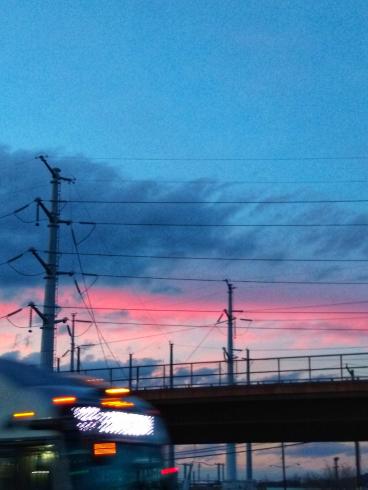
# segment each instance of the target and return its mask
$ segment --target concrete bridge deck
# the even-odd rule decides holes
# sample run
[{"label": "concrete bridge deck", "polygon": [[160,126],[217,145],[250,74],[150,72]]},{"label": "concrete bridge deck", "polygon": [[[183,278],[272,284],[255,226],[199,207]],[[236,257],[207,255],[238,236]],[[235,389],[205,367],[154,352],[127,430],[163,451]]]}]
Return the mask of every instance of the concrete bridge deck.
[{"label": "concrete bridge deck", "polygon": [[238,443],[242,442],[343,441],[368,440],[368,380],[347,380],[341,381],[244,385],[144,390],[138,390],[137,395],[147,400],[160,410],[166,421],[175,444],[196,444],[233,442]]}]

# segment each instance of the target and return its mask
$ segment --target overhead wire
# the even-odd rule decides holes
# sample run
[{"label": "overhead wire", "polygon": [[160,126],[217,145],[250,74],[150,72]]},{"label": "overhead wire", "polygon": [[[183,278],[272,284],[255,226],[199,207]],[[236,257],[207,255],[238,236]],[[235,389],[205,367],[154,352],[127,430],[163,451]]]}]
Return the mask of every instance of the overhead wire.
[{"label": "overhead wire", "polygon": [[221,228],[225,227],[238,228],[258,228],[262,227],[266,228],[320,228],[325,227],[342,228],[346,227],[351,228],[368,227],[368,223],[241,223],[164,223],[140,223],[118,222],[92,221],[75,221],[74,224],[85,225],[111,226],[134,227],[157,227],[180,228]]},{"label": "overhead wire", "polygon": [[[290,309],[301,308],[308,308],[308,306],[299,305],[301,306],[292,306],[284,308],[280,307],[276,308],[250,309],[246,309],[246,313],[270,313],[275,312],[280,313],[295,314],[367,314],[368,310],[351,310],[317,311],[313,310],[307,311],[289,311]],[[139,308],[127,306],[116,307],[110,306],[98,307],[94,306],[94,310],[120,311],[121,312],[130,311],[143,312],[147,311],[152,312],[163,312],[186,313],[220,313],[221,308],[209,310],[205,309],[197,309],[189,308],[191,309],[175,308]],[[332,303],[321,304],[313,306],[319,307],[335,305],[341,305],[364,304],[368,303],[368,299],[367,301]],[[77,305],[59,305],[57,306],[62,309],[89,309],[85,306]]]},{"label": "overhead wire", "polygon": [[0,215],[0,219],[3,219],[14,215],[15,216],[20,212],[28,208],[29,206],[33,204],[33,201],[25,205],[20,207],[13,211],[5,214],[1,216]]},{"label": "overhead wire", "polygon": [[[329,180],[236,180],[228,181],[211,179],[213,180],[205,180],[200,178],[196,180],[172,180],[150,179],[124,179],[120,178],[118,182],[125,183],[147,183],[162,184],[195,185],[205,185],[207,186],[212,185],[216,186],[231,185],[275,185],[288,184],[309,185],[313,185],[317,184],[322,185],[349,184],[366,184],[368,180],[362,179],[351,179]],[[78,179],[79,182],[84,183],[108,183],[115,182],[115,180],[96,179],[90,180],[82,180]]]},{"label": "overhead wire", "polygon": [[[165,255],[148,255],[126,254],[103,253],[97,252],[80,252],[80,256],[127,258],[161,259],[176,260],[194,260],[217,261],[233,261],[262,262],[318,262],[316,263],[325,262],[337,262],[348,263],[352,262],[363,263],[368,262],[368,259],[360,258],[361,259],[338,258],[325,258],[321,259],[309,258],[289,258],[265,257],[261,258],[253,257],[221,257],[199,256]],[[64,255],[76,255],[75,252],[66,251],[61,253]],[[48,251],[43,250],[44,253]]]},{"label": "overhead wire", "polygon": [[[137,279],[140,280],[161,280],[174,281],[197,282],[202,282],[217,283],[224,282],[224,279],[217,278],[181,277],[157,276],[148,276],[126,275],[86,272],[81,273],[88,277],[93,277],[97,276],[103,278]],[[367,285],[368,281],[314,281],[272,280],[266,280],[250,279],[248,280],[235,278],[231,280],[233,283],[248,284],[273,284],[296,285]]]},{"label": "overhead wire", "polygon": [[199,342],[192,352],[187,356],[184,362],[187,362],[198,350],[209,336],[213,331],[216,327],[216,324],[214,324],[212,329],[209,330],[205,335]]},{"label": "overhead wire", "polygon": [[[92,306],[87,287],[83,276],[84,286],[84,294],[80,289],[76,281],[75,282],[76,288],[84,304],[87,308],[92,321],[92,325],[95,325],[97,335],[100,342],[101,351],[105,360],[106,366],[108,366],[108,362],[106,354],[103,345],[104,339],[95,318],[94,312]],[[71,231],[72,239],[77,255],[78,262],[81,273],[83,272],[83,268],[81,260],[79,254],[78,244],[73,227],[71,225]],[[87,297],[88,305],[85,300],[84,295]],[[120,364],[116,359],[117,365],[121,365]],[[90,327],[85,330],[85,334],[86,333]],[[115,356],[112,357],[115,359]]]},{"label": "overhead wire", "polygon": [[[218,456],[228,454],[239,454],[248,452],[248,448],[243,450],[235,449],[234,451],[230,451],[224,450],[221,452],[211,452],[209,449],[207,454],[200,453],[199,456],[188,455],[186,456],[180,456],[180,453],[176,454],[176,458],[181,460],[184,459],[192,459],[198,457],[214,456]],[[258,448],[252,448],[252,452],[265,451],[269,451],[283,447],[280,445],[269,446]],[[284,444],[284,448],[295,446],[305,445],[306,443],[302,442],[300,443],[294,443]]]},{"label": "overhead wire", "polygon": [[[313,204],[338,204],[343,203],[347,204],[360,203],[368,203],[368,199],[328,199],[306,200],[235,200],[231,201],[217,200],[182,201],[176,200],[175,201],[169,200],[90,200],[63,200],[62,203],[104,204],[140,205],[144,204],[186,205],[208,204],[215,205],[247,205],[251,204],[274,205]],[[52,202],[52,200],[48,200],[48,202]]]},{"label": "overhead wire", "polygon": [[[284,322],[291,321],[295,323],[300,322],[314,322],[319,321],[324,322],[334,320],[348,320],[346,319],[365,320],[366,315],[362,316],[346,317],[323,319],[300,319],[296,320],[280,319],[253,319],[251,320],[247,319],[246,321],[254,323],[279,322]],[[102,320],[98,323],[103,324],[134,326],[158,326],[158,323],[138,322],[126,322],[107,320]],[[201,324],[197,325],[189,324],[165,323],[159,322],[160,327],[170,327],[199,328],[213,328],[214,324]],[[291,329],[300,330],[334,330],[331,328],[325,328],[309,327],[305,328],[301,327],[300,328],[290,327]],[[368,331],[368,329],[339,328],[338,331]],[[262,327],[248,326],[243,326],[239,325],[237,329],[259,329]],[[91,320],[83,319],[76,319],[76,323],[89,323]],[[279,329],[279,327],[271,327],[274,328]],[[289,327],[285,327],[285,329],[289,329]]]},{"label": "overhead wire", "polygon": [[[296,161],[338,161],[355,160],[359,161],[368,160],[368,156],[363,155],[361,156],[311,156],[289,157],[148,157],[126,156],[89,156],[88,158],[95,160],[108,160],[131,161],[165,162],[205,162],[233,161],[236,162],[259,162]],[[67,156],[63,156],[63,159],[80,159],[80,157]]]}]

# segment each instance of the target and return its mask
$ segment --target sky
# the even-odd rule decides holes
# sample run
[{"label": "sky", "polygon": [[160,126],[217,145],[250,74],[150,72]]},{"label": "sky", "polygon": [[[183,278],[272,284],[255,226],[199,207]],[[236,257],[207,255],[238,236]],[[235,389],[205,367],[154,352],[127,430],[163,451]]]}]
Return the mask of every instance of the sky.
[{"label": "sky", "polygon": [[[289,355],[364,351],[368,349],[366,314],[368,310],[367,227],[367,121],[366,84],[368,65],[367,21],[368,7],[365,1],[219,1],[57,1],[2,1],[0,21],[0,169],[0,309],[1,317],[23,307],[19,314],[0,320],[2,335],[0,354],[37,363],[40,342],[39,320],[34,318],[32,332],[28,332],[29,301],[43,306],[43,268],[28,251],[33,246],[43,258],[47,249],[47,220],[41,209],[37,227],[35,197],[50,205],[50,174],[37,155],[48,155],[48,162],[76,181],[62,184],[62,218],[73,222],[60,228],[60,271],[74,274],[60,276],[58,293],[59,317],[76,313],[78,344],[99,344],[83,350],[82,362],[85,367],[125,364],[131,353],[136,362],[168,362],[170,342],[174,343],[174,357],[177,362],[222,360],[226,337],[225,325],[216,323],[227,304],[226,278],[234,284],[234,307],[238,309],[235,347],[249,350],[254,358]],[[69,340],[66,328],[57,328],[56,355],[67,369]],[[94,317],[100,330],[89,320]]]}]

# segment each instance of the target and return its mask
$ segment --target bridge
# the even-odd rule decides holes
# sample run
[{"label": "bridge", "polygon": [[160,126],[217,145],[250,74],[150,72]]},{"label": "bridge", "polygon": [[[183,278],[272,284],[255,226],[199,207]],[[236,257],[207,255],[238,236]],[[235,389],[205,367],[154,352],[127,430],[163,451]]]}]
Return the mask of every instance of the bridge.
[{"label": "bridge", "polygon": [[149,401],[160,410],[166,420],[175,444],[194,444],[236,442],[285,442],[302,441],[307,442],[368,440],[368,352],[348,354],[334,354],[314,356],[293,356],[278,358],[249,358],[236,361],[236,384],[227,385],[226,361],[193,363],[141,365],[135,365],[132,361],[126,367],[88,370],[81,370],[87,375],[107,379],[111,384],[122,383],[130,386],[134,393]]}]

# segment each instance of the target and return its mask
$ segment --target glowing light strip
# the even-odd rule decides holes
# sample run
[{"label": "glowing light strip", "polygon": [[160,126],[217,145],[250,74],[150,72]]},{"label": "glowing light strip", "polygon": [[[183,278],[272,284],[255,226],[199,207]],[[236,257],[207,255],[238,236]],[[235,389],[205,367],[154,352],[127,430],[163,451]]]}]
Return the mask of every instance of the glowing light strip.
[{"label": "glowing light strip", "polygon": [[77,421],[77,428],[82,432],[95,431],[102,434],[108,434],[139,437],[140,436],[150,436],[154,434],[154,417],[145,415],[113,411],[103,411],[97,407],[86,406],[88,407],[73,407],[71,410],[74,417]]},{"label": "glowing light strip", "polygon": [[108,395],[128,394],[130,393],[130,389],[128,388],[123,388],[119,387],[121,388],[109,388],[105,389],[105,393]]},{"label": "glowing light strip", "polygon": [[161,475],[167,475],[174,474],[179,472],[179,469],[176,467],[168,467],[170,468],[165,468],[161,470]]},{"label": "glowing light strip", "polygon": [[95,456],[105,456],[110,455],[108,456],[115,455],[117,452],[116,444],[117,443],[114,442],[110,443],[94,443],[93,448],[93,452]]},{"label": "glowing light strip", "polygon": [[54,405],[65,404],[70,404],[75,403],[76,399],[76,397],[74,396],[62,396],[58,397],[54,397],[52,400]]},{"label": "glowing light strip", "polygon": [[134,403],[132,402],[110,399],[112,400],[107,399],[101,401],[101,405],[105,407],[124,408],[129,408],[134,407]]},{"label": "glowing light strip", "polygon": [[28,411],[30,412],[23,412],[13,413],[13,417],[16,418],[26,418],[33,417],[37,414],[33,411]]}]

